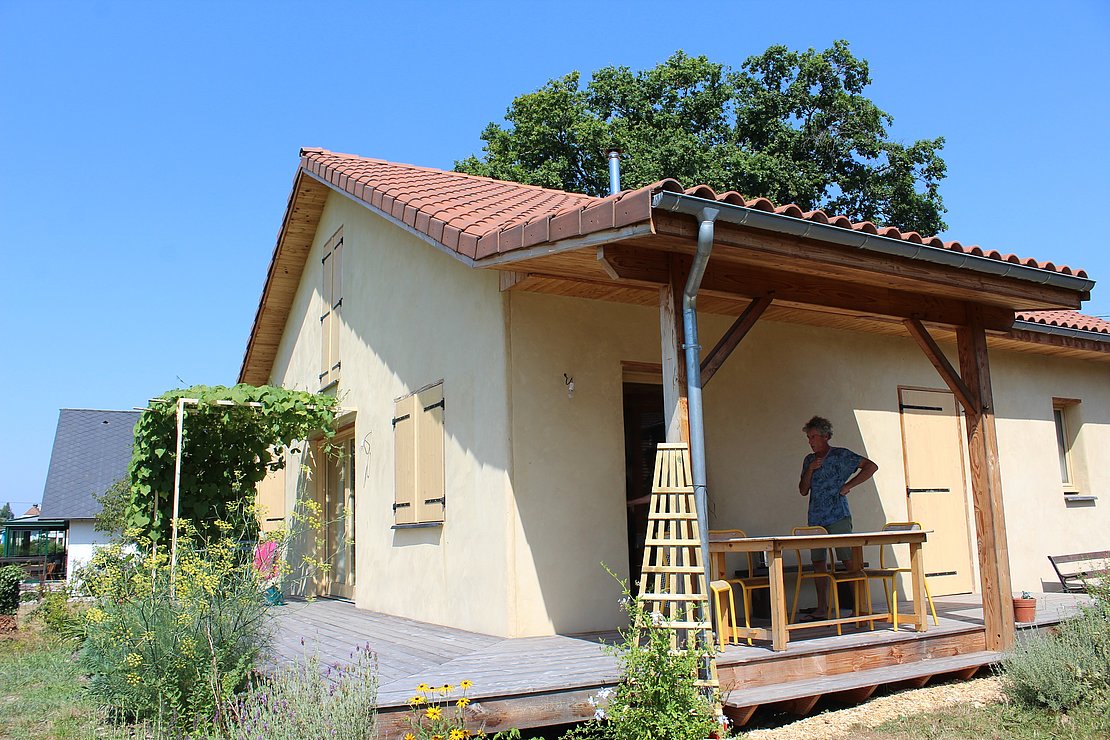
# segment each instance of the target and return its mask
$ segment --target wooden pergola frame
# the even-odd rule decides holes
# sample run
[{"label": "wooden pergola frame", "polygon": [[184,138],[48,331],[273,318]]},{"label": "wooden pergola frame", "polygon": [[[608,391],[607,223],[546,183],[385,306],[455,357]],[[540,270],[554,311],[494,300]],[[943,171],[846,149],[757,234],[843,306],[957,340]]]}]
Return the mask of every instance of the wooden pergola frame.
[{"label": "wooden pergola frame", "polygon": [[[1077,309],[1088,294],[1071,286],[1030,281],[1027,274],[1014,277],[979,270],[911,260],[899,256],[849,250],[840,245],[718,222],[712,252],[697,301],[702,312],[738,316],[722,338],[702,358],[700,383],[705,386],[762,317],[913,338],[965,411],[971,482],[988,650],[1007,650],[1015,639],[1009,564],[988,349],[988,332],[1009,333],[1017,310]],[[524,254],[518,260],[499,259],[502,291],[529,291],[659,307],[662,379],[669,442],[689,442],[681,305],[699,228],[694,217],[655,211],[652,216],[653,234],[613,233],[608,241],[600,234],[585,244]],[[955,336],[960,368],[954,368],[940,348],[934,335]]]}]

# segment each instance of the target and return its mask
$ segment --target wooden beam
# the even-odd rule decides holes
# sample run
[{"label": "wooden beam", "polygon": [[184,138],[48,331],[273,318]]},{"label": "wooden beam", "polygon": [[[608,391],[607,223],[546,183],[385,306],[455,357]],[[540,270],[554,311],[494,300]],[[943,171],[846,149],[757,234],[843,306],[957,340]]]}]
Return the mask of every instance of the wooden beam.
[{"label": "wooden beam", "polygon": [[504,292],[512,290],[525,281],[529,276],[527,272],[503,271],[499,273],[499,279],[500,291]]},{"label": "wooden beam", "polygon": [[768,294],[752,301],[742,314],[737,319],[701,363],[701,383],[703,388],[733,351],[742,341],[773,301],[773,294]]},{"label": "wooden beam", "polygon": [[949,362],[922,322],[916,319],[907,319],[903,322],[911,335],[933,365],[967,413],[978,413],[980,409],[974,403],[972,393]]},{"label": "wooden beam", "polygon": [[679,255],[672,255],[667,285],[660,288],[660,325],[663,374],[664,413],[667,426],[667,443],[689,442],[689,426],[685,358],[682,346],[684,332],[681,313],[682,297],[690,266],[690,259]]},{"label": "wooden beam", "polygon": [[[738,249],[738,256],[746,252],[751,263],[844,278],[856,284],[889,285],[937,295],[943,290],[952,296],[970,300],[976,295],[992,295],[1021,309],[1048,308],[1067,308],[1078,311],[1086,294],[1069,289],[998,276],[814,241],[788,235],[777,235],[718,221],[715,231],[714,258],[720,258]],[[660,244],[668,237],[675,237],[675,247],[692,251],[698,228],[697,219],[679,214],[656,213],[652,218]]]},{"label": "wooden beam", "polygon": [[967,430],[974,512],[976,530],[987,650],[1008,651],[1014,646],[1015,634],[1006,527],[1004,514],[993,401],[986,339],[981,313],[972,305],[968,311],[970,320],[968,325],[956,329],[961,374],[972,394],[972,406],[980,411],[966,413]]}]

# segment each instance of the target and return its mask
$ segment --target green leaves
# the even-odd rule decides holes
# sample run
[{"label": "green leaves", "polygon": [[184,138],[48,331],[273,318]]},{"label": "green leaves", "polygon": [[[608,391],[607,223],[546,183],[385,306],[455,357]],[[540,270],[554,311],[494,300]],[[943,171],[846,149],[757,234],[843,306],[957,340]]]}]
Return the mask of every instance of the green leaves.
[{"label": "green leaves", "polygon": [[185,406],[184,443],[181,471],[181,516],[195,520],[204,535],[215,519],[227,517],[228,513],[254,497],[256,484],[264,478],[268,469],[283,464],[282,453],[294,440],[304,440],[319,433],[328,438],[334,434],[335,398],[279,388],[238,385],[231,388],[220,386],[198,386],[166,392],[142,414],[136,427],[133,457],[129,470],[130,500],[126,519],[127,527],[138,528],[158,542],[163,536],[172,515],[177,439],[176,413],[178,398],[197,398],[199,404]]},{"label": "green leaves", "polygon": [[652,69],[634,72],[627,67],[607,67],[596,71],[583,89],[578,71],[552,80],[537,91],[514,98],[502,125],[490,123],[483,132],[484,154],[455,162],[457,171],[594,195],[608,194],[607,149],[615,146],[622,151],[622,188],[636,188],[670,177],[688,186],[705,183],[719,192],[735,189],[747,197],[766,196],[778,204],[795,203],[805,210],[822,208],[832,213],[932,235],[947,228],[941,217],[945,210],[937,188],[947,172],[939,153],[943,137],[904,145],[887,138],[893,119],[862,93],[871,82],[867,61],[853,57],[846,41],[836,41],[829,50],[797,52],[778,45],[745,60],[739,70],[679,51]]}]

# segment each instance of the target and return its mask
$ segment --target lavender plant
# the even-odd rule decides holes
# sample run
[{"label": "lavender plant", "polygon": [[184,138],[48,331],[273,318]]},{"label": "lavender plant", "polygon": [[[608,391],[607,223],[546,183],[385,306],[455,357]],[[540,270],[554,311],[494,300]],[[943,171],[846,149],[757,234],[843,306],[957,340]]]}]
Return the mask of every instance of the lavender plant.
[{"label": "lavender plant", "polygon": [[303,738],[334,738],[338,740],[362,740],[373,736],[375,723],[378,679],[376,657],[368,643],[352,652],[349,663],[322,664],[317,652],[296,663],[288,665],[268,675],[258,674],[245,691],[225,708],[224,721],[226,736],[229,740],[299,740]]}]

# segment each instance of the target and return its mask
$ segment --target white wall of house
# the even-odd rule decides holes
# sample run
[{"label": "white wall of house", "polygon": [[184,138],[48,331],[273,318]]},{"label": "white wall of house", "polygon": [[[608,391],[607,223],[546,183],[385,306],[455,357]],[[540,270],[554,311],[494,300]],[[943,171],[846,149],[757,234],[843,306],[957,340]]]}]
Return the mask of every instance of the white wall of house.
[{"label": "white wall of house", "polygon": [[70,519],[69,524],[67,550],[67,577],[72,578],[77,569],[87,564],[92,557],[97,547],[110,543],[111,536],[95,530],[94,526],[95,522],[91,519]]},{"label": "white wall of house", "polygon": [[[511,635],[516,618],[512,565],[513,506],[509,481],[512,461],[509,440],[508,352],[504,303],[496,274],[474,271],[342,196],[332,194],[326,204],[272,374],[272,382],[288,387],[319,391],[322,246],[341,225],[344,230],[342,324],[340,338],[341,377],[337,395],[343,407],[355,410],[357,575],[354,601],[360,607],[486,633]],[[440,527],[393,530],[394,466],[392,419],[397,398],[442,379],[444,391],[446,522]],[[311,489],[303,475],[288,475],[288,511],[298,488]]]}]

